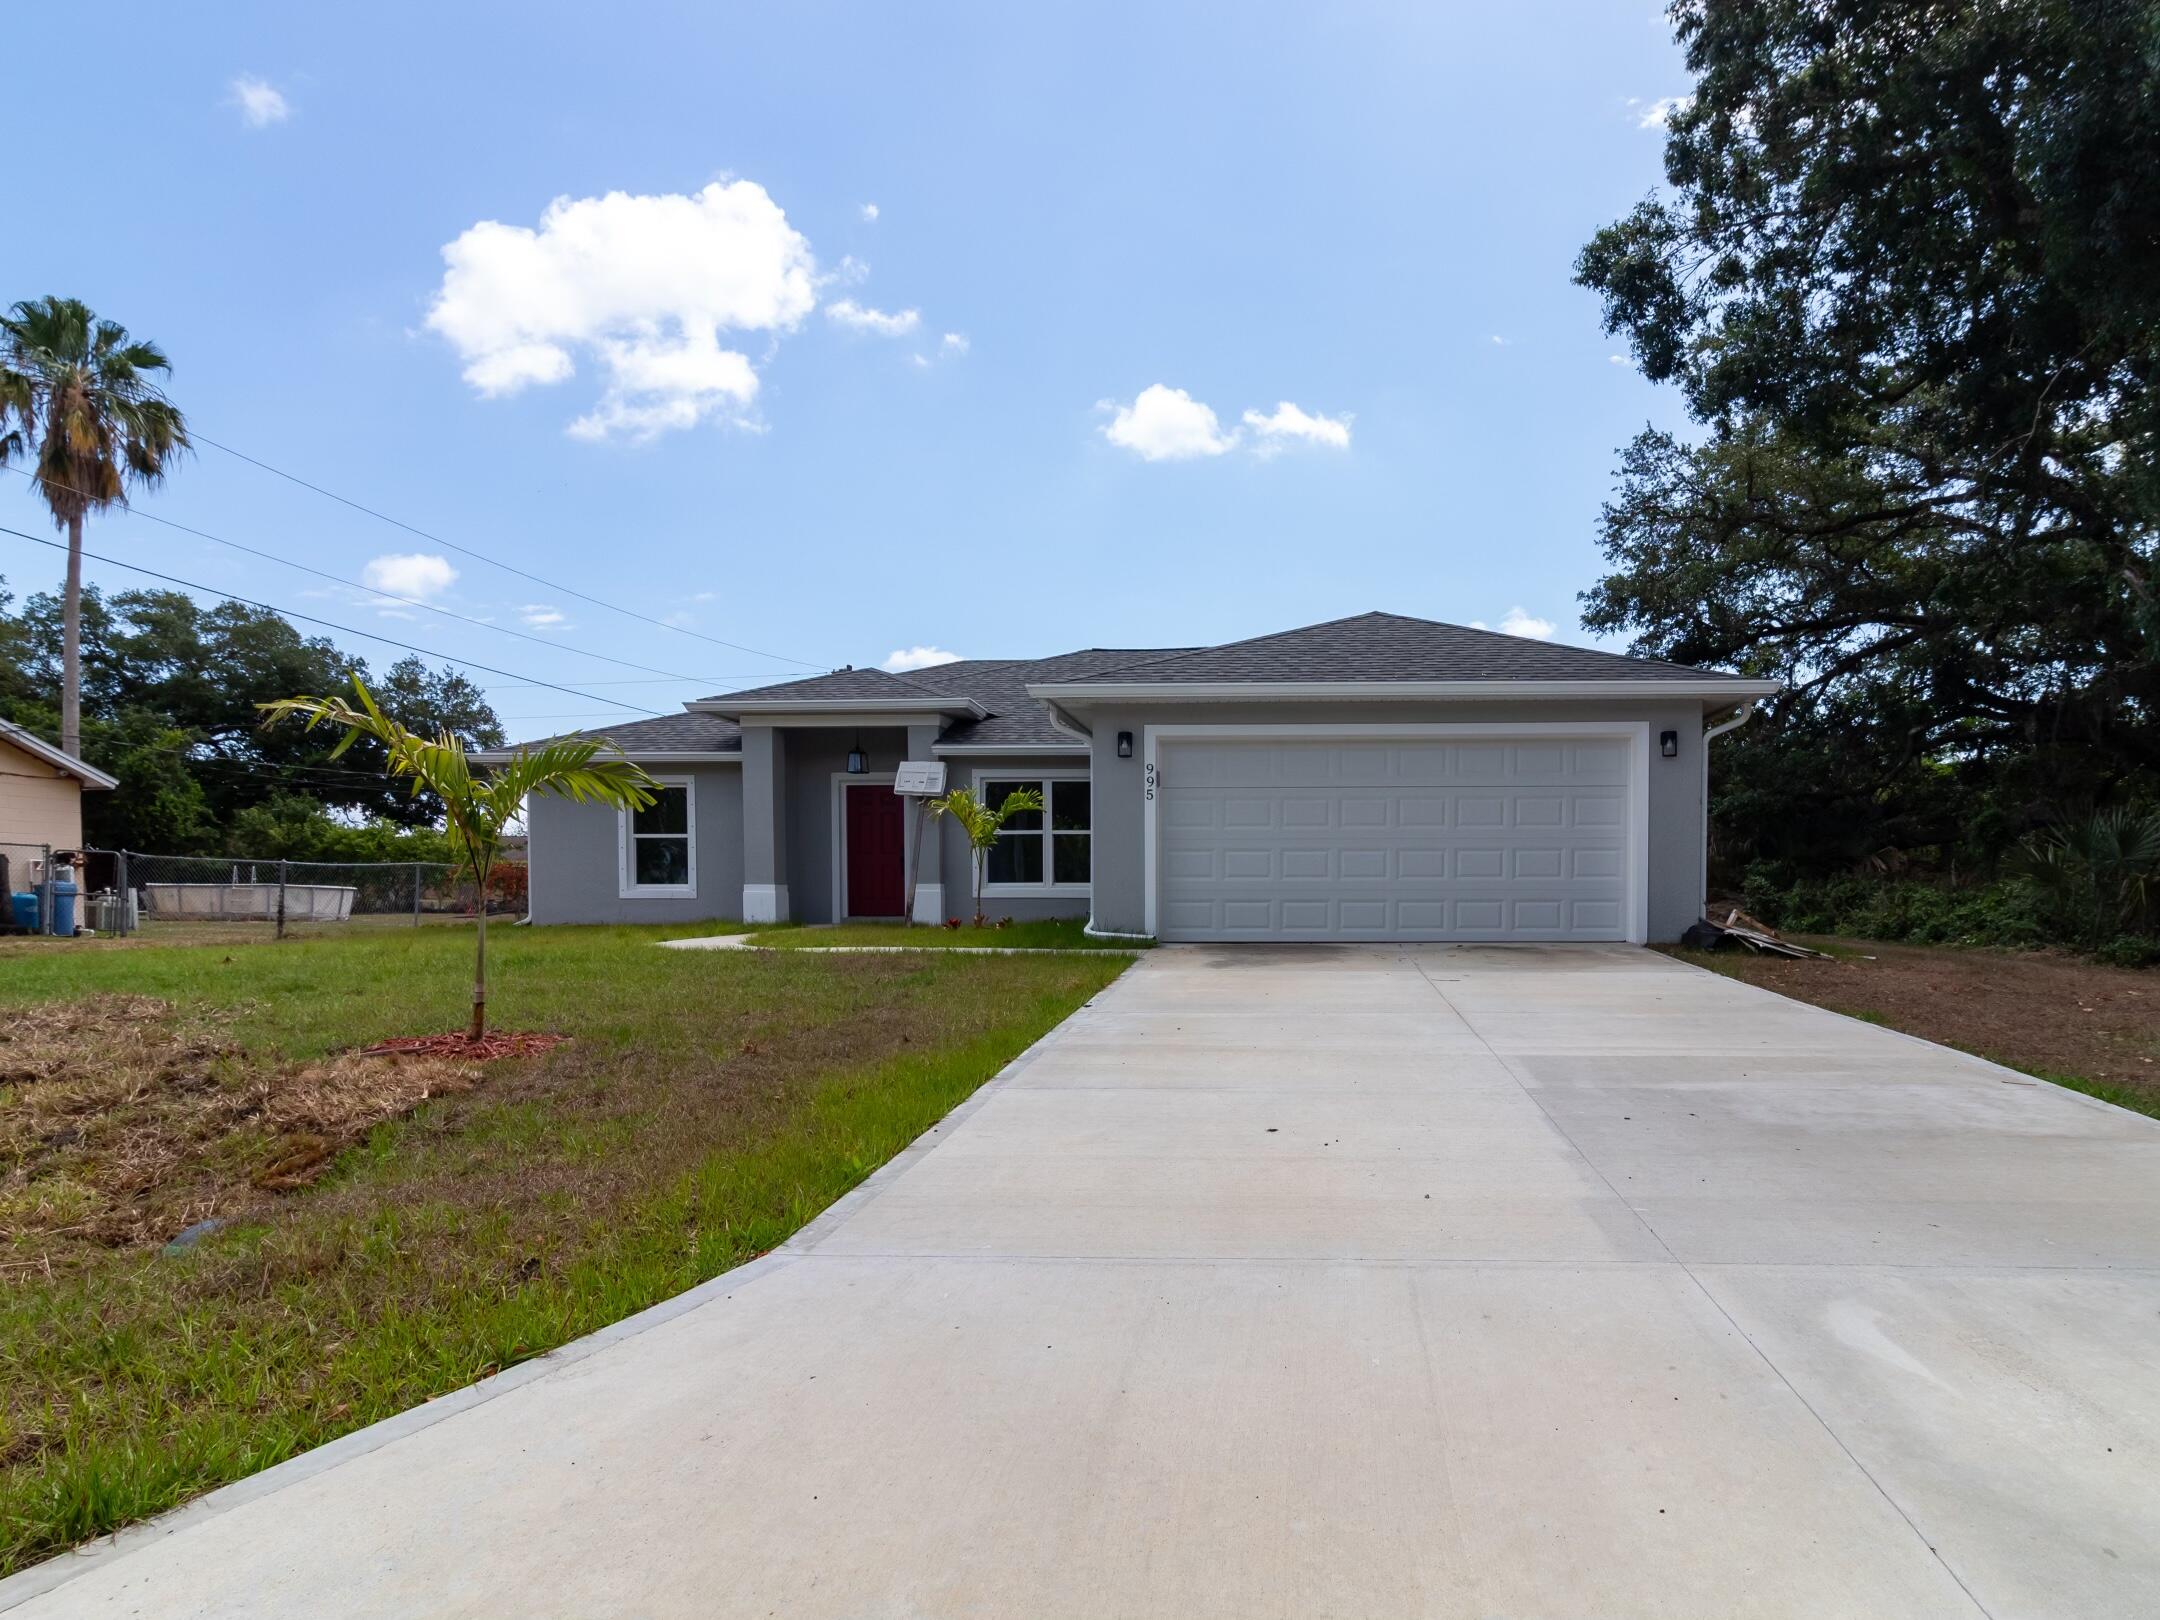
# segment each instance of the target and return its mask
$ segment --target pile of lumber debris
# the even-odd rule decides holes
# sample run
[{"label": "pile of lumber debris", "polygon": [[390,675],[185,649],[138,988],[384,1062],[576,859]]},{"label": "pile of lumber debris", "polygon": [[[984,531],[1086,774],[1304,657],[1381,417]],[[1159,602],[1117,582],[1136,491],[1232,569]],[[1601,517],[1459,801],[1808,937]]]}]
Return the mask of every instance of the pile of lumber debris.
[{"label": "pile of lumber debris", "polygon": [[1710,950],[1744,948],[1757,953],[1799,958],[1822,958],[1825,953],[1782,939],[1768,926],[1737,908],[1731,908],[1722,924],[1705,919],[1691,926],[1683,935],[1681,943],[1687,948]]}]

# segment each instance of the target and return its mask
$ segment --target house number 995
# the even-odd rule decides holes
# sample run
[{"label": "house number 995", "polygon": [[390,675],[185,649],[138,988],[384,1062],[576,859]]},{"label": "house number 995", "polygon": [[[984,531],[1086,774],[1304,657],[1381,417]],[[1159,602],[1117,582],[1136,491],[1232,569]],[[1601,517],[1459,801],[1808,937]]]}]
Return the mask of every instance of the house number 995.
[{"label": "house number 995", "polygon": [[1150,801],[1154,798],[1157,782],[1157,772],[1156,765],[1151,761],[1144,767],[1145,800]]}]

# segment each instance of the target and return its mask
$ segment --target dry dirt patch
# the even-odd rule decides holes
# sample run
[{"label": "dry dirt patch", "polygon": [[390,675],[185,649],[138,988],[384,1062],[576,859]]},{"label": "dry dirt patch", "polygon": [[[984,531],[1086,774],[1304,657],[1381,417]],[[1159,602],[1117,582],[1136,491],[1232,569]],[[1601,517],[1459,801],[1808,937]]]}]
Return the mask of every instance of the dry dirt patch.
[{"label": "dry dirt patch", "polygon": [[470,1089],[482,1077],[480,1063],[436,1056],[386,1057],[343,1055],[307,1063],[275,1061],[245,1052],[227,1031],[244,1008],[180,1015],[165,1001],[149,996],[112,994],[13,1009],[0,1018],[0,1261],[15,1272],[48,1270],[61,1252],[80,1246],[112,1248],[163,1241],[197,1221],[241,1215],[318,1176],[334,1156],[380,1121],[407,1113],[429,1098]]},{"label": "dry dirt patch", "polygon": [[2107,1091],[2118,1090],[2146,1112],[2160,1112],[2160,971],[2111,967],[2052,952],[2016,952],[1814,939],[1838,954],[1825,960],[1799,960],[1731,953],[1675,953],[1780,994],[1876,1022],[2021,1069]]}]

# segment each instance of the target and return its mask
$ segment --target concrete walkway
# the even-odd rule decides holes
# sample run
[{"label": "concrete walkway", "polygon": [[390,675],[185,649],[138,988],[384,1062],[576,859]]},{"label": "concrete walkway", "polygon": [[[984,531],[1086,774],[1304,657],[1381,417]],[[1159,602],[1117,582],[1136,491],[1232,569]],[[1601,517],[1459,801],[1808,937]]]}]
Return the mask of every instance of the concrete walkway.
[{"label": "concrete walkway", "polygon": [[2160,1125],[1948,1052],[1628,949],[1185,949],[1156,951],[919,1146],[780,1253],[566,1354],[347,1441],[1,1590],[35,1615],[1046,1617],[1651,1617],[2152,1616],[2160,1597]]}]

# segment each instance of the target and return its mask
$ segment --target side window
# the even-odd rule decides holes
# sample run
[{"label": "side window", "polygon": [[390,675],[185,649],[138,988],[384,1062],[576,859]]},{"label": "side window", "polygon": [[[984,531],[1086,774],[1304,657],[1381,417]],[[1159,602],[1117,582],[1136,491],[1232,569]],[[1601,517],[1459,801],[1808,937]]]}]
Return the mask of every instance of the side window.
[{"label": "side window", "polygon": [[1091,880],[1091,782],[1084,778],[995,778],[981,781],[980,798],[994,810],[1013,791],[1030,788],[1045,796],[1047,810],[1018,813],[1005,823],[988,857],[986,880],[994,886],[1086,886]]},{"label": "side window", "polygon": [[647,891],[689,892],[694,889],[694,863],[692,819],[692,788],[687,781],[662,781],[651,804],[641,809],[623,812],[623,860],[622,887],[625,894]]}]

